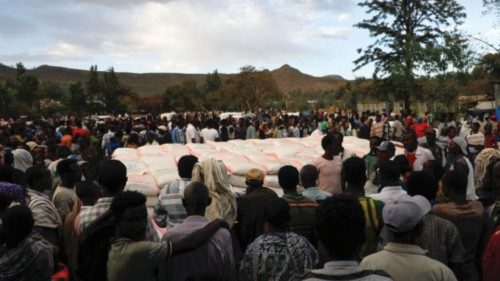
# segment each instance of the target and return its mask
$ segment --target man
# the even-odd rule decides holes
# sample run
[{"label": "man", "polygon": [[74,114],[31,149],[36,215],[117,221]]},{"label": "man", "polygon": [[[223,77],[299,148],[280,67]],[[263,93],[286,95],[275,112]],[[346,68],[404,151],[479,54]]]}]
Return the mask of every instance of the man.
[{"label": "man", "polygon": [[363,156],[363,160],[365,161],[365,165],[367,170],[367,174],[370,178],[376,172],[377,160],[377,148],[381,143],[381,139],[377,136],[372,136],[374,137],[370,137],[369,141],[370,149],[369,153]]},{"label": "man", "polygon": [[360,120],[361,124],[361,125],[358,130],[357,134],[358,138],[365,139],[369,139],[370,135],[371,125],[369,125],[366,119],[368,119],[364,116],[362,116]]},{"label": "man", "polygon": [[467,186],[467,200],[475,200],[478,198],[475,191],[474,170],[472,164],[466,156],[468,153],[467,148],[467,144],[464,138],[460,137],[455,137],[448,143],[446,157],[446,161],[449,166],[449,170],[457,171],[460,175],[465,175]]},{"label": "man", "polygon": [[381,180],[380,193],[376,193],[368,195],[370,197],[376,200],[382,201],[385,204],[401,195],[407,193],[402,188],[399,180],[400,174],[400,169],[398,165],[393,161],[385,161],[380,164],[378,171]]},{"label": "man", "polygon": [[[105,156],[112,156],[108,154],[107,148],[110,142],[110,140],[115,134],[115,126],[109,126],[109,129],[107,133],[103,135],[101,146],[102,150],[103,148],[105,152]],[[71,149],[70,146],[69,149]]]},{"label": "man", "polygon": [[435,130],[431,127],[428,127],[425,131],[425,135],[426,143],[422,146],[425,148],[429,149],[431,152],[435,160],[442,165],[443,168],[446,164],[446,161],[444,156],[444,152],[442,148],[436,143],[436,134]]},{"label": "man", "polygon": [[433,129],[425,122],[423,122],[421,117],[419,117],[418,119],[417,117],[417,122],[411,126],[411,128],[414,132],[417,137],[417,138],[421,138],[425,136],[425,133],[428,128],[429,128]]},{"label": "man", "polygon": [[299,280],[374,280],[372,281],[392,280],[389,275],[381,271],[362,269],[358,265],[359,250],[365,239],[365,220],[362,208],[354,198],[343,195],[334,195],[323,202],[318,209],[316,218],[317,222],[316,231],[318,234],[318,238],[327,251],[329,258],[329,262],[325,263],[324,268],[320,269],[314,269]]},{"label": "man", "polygon": [[311,164],[315,166],[319,170],[318,181],[318,186],[323,190],[332,194],[338,194],[342,193],[340,175],[342,167],[342,162],[346,159],[355,155],[354,153],[342,147],[343,137],[341,133],[330,133],[323,137],[321,144],[325,152],[323,155],[313,160]]},{"label": "man", "polygon": [[77,126],[73,129],[72,133],[72,137],[73,139],[77,139],[81,137],[85,138],[89,138],[91,134],[88,130],[83,128],[83,124],[82,124],[81,120],[77,120],[75,124]]},{"label": "man", "polygon": [[206,121],[206,123],[207,127],[201,130],[200,136],[201,140],[201,143],[206,143],[204,142],[210,141],[215,142],[213,141],[218,141],[219,137],[219,134],[217,130],[215,128],[214,130],[213,120],[210,119]]},{"label": "man", "polygon": [[354,196],[362,207],[366,219],[365,226],[365,231],[366,239],[361,247],[359,255],[363,257],[376,252],[377,246],[377,240],[383,225],[382,218],[382,214],[383,202],[365,196],[365,190],[364,188],[367,177],[366,176],[366,168],[363,160],[357,157],[351,157],[344,162],[342,170],[342,183],[344,194],[348,194]]},{"label": "man", "polygon": [[198,157],[190,155],[185,155],[180,158],[178,162],[178,168],[179,178],[167,184],[161,191],[156,205],[154,211],[156,223],[161,227],[171,227],[182,222],[187,215],[186,211],[182,203],[182,199],[184,194],[184,189],[191,181],[192,173],[194,165],[198,162]]},{"label": "man", "polygon": [[[178,255],[168,260],[165,272],[167,280],[177,280],[182,281],[192,275],[200,273],[217,273],[233,281],[236,277],[230,231],[226,229],[220,229],[202,246],[193,251]],[[172,228],[163,236],[162,241],[177,242],[209,224],[208,220],[204,217],[206,208],[210,205],[211,201],[207,187],[203,183],[193,182],[186,186],[182,202],[186,210],[188,215],[183,222]]]},{"label": "man", "polygon": [[401,121],[400,122],[400,117],[399,115],[395,115],[394,120],[392,125],[393,129],[393,139],[396,141],[401,141],[403,130],[403,125]]},{"label": "man", "polygon": [[480,247],[481,235],[486,223],[483,205],[478,201],[466,200],[467,186],[466,175],[455,170],[449,172],[444,175],[442,180],[443,188],[443,192],[449,202],[435,205],[432,209],[432,213],[450,221],[456,226],[460,234],[464,248],[465,247],[463,272],[464,280],[480,280],[478,269],[475,265],[477,252]]},{"label": "man", "polygon": [[315,219],[315,210],[318,205],[316,201],[307,198],[297,192],[297,186],[299,183],[299,172],[295,167],[288,165],[281,167],[278,173],[278,181],[284,192],[283,198],[290,204],[290,230],[308,239],[313,244],[315,244],[316,240],[314,233]]},{"label": "man", "polygon": [[[415,241],[416,245],[427,251],[428,256],[442,263],[450,268],[458,279],[462,279],[462,270],[464,267],[464,262],[463,258],[464,250],[457,227],[449,221],[428,212],[423,218],[423,222],[422,231],[416,236]],[[408,193],[411,196],[419,195],[424,197],[432,204],[435,200],[438,187],[438,183],[432,174],[426,171],[419,171],[411,174],[407,183]],[[381,249],[393,240],[391,233],[385,226],[380,234],[380,247]]]},{"label": "man", "polygon": [[422,147],[418,146],[417,136],[413,130],[403,135],[403,145],[405,149],[404,154],[407,157],[409,164],[413,171],[421,171],[425,163],[430,160],[434,160],[434,157],[430,150]]},{"label": "man", "polygon": [[362,260],[361,265],[362,268],[374,270],[382,270],[388,273],[394,281],[447,280],[457,280],[455,276],[451,270],[443,264],[426,256],[424,250],[415,244],[415,240],[422,228],[422,219],[431,209],[430,203],[423,197],[418,195],[413,197],[404,194],[387,203],[384,207],[383,212],[383,219],[387,228],[394,237],[393,241],[388,243],[384,250],[366,257]]},{"label": "man", "polygon": [[493,148],[498,149],[498,144],[496,140],[496,136],[493,132],[493,127],[491,123],[489,121],[484,127],[484,148]]},{"label": "man", "polygon": [[246,120],[246,135],[245,139],[256,139],[256,128],[254,126],[252,121],[250,120]]},{"label": "man", "polygon": [[63,223],[66,217],[66,216],[73,208],[74,203],[76,202],[78,198],[76,193],[74,189],[75,184],[81,180],[82,174],[81,169],[76,160],[72,159],[64,159],[58,163],[57,168],[57,172],[61,178],[61,182],[54,192],[52,200]]},{"label": "man", "polygon": [[182,128],[182,121],[178,120],[180,121],[174,122],[172,124],[173,128],[171,131],[171,135],[172,143],[183,144],[184,144],[184,134]]},{"label": "man", "polygon": [[368,179],[365,184],[364,188],[366,194],[370,194],[377,193],[379,189],[380,185],[380,175],[376,171],[379,167],[381,163],[388,161],[394,158],[395,152],[395,148],[394,144],[390,141],[384,141],[379,144],[375,149],[376,153],[376,157],[375,167],[372,168],[373,170],[371,174],[366,174],[368,175]]},{"label": "man", "polygon": [[300,179],[301,183],[305,190],[302,193],[302,195],[310,199],[318,202],[326,199],[326,198],[331,196],[331,194],[320,189],[316,184],[318,176],[318,172],[317,168],[313,165],[308,164],[302,167],[300,171]]},{"label": "man", "polygon": [[196,143],[196,136],[197,132],[195,127],[194,126],[192,121],[189,121],[186,127],[186,139],[187,143]]},{"label": "man", "polygon": [[78,225],[78,229],[75,230],[79,234],[93,222],[107,211],[109,210],[114,197],[123,191],[127,182],[126,169],[125,165],[121,162],[117,160],[106,160],[101,165],[98,172],[98,182],[101,186],[103,191],[103,197],[99,199],[93,207],[82,211],[75,220],[75,225]]},{"label": "man", "polygon": [[34,222],[32,214],[29,208],[23,205],[17,205],[6,210],[2,217],[3,234],[0,246],[0,280],[9,281],[38,281],[51,280],[54,268],[53,254],[51,244],[37,234],[33,235],[32,231]]},{"label": "man", "polygon": [[263,218],[265,222],[264,227],[264,234],[260,236],[252,243],[248,246],[240,267],[240,280],[244,281],[249,280],[290,280],[294,275],[303,273],[315,267],[318,262],[318,256],[313,246],[303,237],[293,232],[287,231],[290,218],[290,206],[284,199],[276,198],[269,203],[264,210]]},{"label": "man", "polygon": [[370,137],[371,136],[377,136],[380,138],[384,137],[383,136],[383,130],[384,124],[381,120],[381,116],[378,114],[375,118],[375,122],[371,127]]},{"label": "man", "polygon": [[50,189],[50,172],[47,170],[42,170],[37,167],[31,167],[26,172],[26,182],[28,185],[28,196],[30,197],[29,208],[31,209],[34,220],[34,231],[39,233],[48,241],[54,245],[57,245],[59,241],[58,234],[58,228],[62,226],[63,223],[54,204],[45,193],[47,185]]},{"label": "man", "polygon": [[146,204],[146,196],[136,192],[123,192],[114,198],[110,208],[112,214],[116,221],[116,225],[115,238],[111,245],[108,256],[107,263],[107,280],[112,281],[120,281],[151,280],[160,264],[168,260],[170,257],[194,250],[202,245],[216,233],[223,224],[222,220],[217,220],[209,224],[205,227],[194,232],[182,240],[174,241],[150,242],[145,240],[146,229],[148,224]]},{"label": "man", "polygon": [[241,250],[244,252],[247,246],[263,233],[264,221],[262,217],[265,208],[272,199],[278,198],[275,192],[270,189],[263,186],[265,175],[263,171],[256,169],[252,169],[245,175],[247,187],[245,195],[238,199],[237,198],[238,203],[237,210],[238,214],[237,219],[237,223],[235,227]]}]

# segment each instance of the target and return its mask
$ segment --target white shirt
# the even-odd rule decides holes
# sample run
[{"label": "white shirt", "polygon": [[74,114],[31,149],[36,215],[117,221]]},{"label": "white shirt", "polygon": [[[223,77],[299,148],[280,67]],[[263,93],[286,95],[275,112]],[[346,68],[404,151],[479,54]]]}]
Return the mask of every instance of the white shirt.
[{"label": "white shirt", "polygon": [[368,197],[369,197],[373,199],[381,201],[385,204],[386,204],[390,201],[400,196],[401,195],[406,194],[408,193],[404,190],[403,190],[401,186],[387,186],[382,189],[380,193],[369,194]]},{"label": "white shirt", "polygon": [[189,123],[186,128],[186,137],[187,143],[192,143],[192,139],[195,139],[196,142],[196,128],[190,123]]},{"label": "white shirt", "polygon": [[218,137],[219,139],[219,135],[217,131],[218,130],[205,128],[201,131],[200,135],[204,140],[204,142],[209,141],[215,141]]},{"label": "white shirt", "polygon": [[[415,152],[416,159],[413,166],[413,171],[421,171],[423,170],[423,166],[427,161],[431,160],[435,160],[435,159],[431,151],[428,149],[418,146],[416,151]],[[405,150],[405,156],[407,156],[409,152]]]}]

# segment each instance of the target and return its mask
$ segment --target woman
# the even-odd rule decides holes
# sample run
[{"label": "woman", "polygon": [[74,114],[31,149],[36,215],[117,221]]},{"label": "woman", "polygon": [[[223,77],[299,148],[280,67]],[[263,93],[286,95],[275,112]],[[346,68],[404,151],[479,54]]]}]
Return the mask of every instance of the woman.
[{"label": "woman", "polygon": [[204,183],[208,187],[212,201],[210,206],[207,208],[205,216],[210,222],[218,218],[219,218],[227,222],[231,228],[235,222],[237,214],[236,200],[231,190],[226,169],[223,163],[213,158],[209,158],[194,165],[192,181],[196,181]]}]

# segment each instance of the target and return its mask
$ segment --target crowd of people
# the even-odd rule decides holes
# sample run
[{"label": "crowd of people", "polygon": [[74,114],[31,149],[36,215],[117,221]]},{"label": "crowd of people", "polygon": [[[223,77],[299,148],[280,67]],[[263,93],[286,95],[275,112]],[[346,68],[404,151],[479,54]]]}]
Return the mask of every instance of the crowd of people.
[{"label": "crowd of people", "polygon": [[[168,118],[119,116],[100,119],[74,117],[1,119],[0,127],[0,280],[117,280],[465,280],[500,280],[500,151],[497,144],[500,123],[490,115],[458,121],[451,113],[433,121],[432,115],[417,116],[410,114],[403,116],[385,112],[333,113],[314,112],[295,116],[272,111],[237,119],[231,116],[221,119],[217,113],[184,113]],[[199,159],[191,154],[177,160],[179,178],[163,186],[152,211],[148,213],[145,196],[137,192],[125,191],[128,170],[121,161],[109,159],[115,149],[122,147],[136,148],[167,143],[202,143],[237,139],[306,137],[315,134],[321,135],[323,155],[301,168],[285,165],[279,169],[278,180],[284,195],[280,196],[264,184],[265,171],[250,169],[245,177],[247,187],[244,194],[233,193],[224,164],[212,158]],[[355,136],[369,140],[369,153],[361,157],[343,147],[344,136]],[[398,145],[404,153],[396,153]]]}]

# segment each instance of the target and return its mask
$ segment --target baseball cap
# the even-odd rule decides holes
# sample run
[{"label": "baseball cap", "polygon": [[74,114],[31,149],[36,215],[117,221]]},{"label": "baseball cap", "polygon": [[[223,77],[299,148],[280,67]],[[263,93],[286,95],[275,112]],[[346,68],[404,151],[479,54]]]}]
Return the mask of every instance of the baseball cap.
[{"label": "baseball cap", "polygon": [[377,147],[376,147],[378,150],[383,151],[389,151],[393,152],[395,151],[395,147],[393,143],[390,141],[384,141]]},{"label": "baseball cap", "polygon": [[252,169],[248,171],[245,177],[247,181],[248,181],[254,180],[262,182],[264,180],[265,174],[262,170],[256,169]]},{"label": "baseball cap", "polygon": [[382,210],[382,214],[384,222],[389,229],[396,232],[403,233],[407,232],[413,229],[431,209],[430,202],[425,197],[418,195],[412,197],[406,194],[403,194],[387,203]]}]

